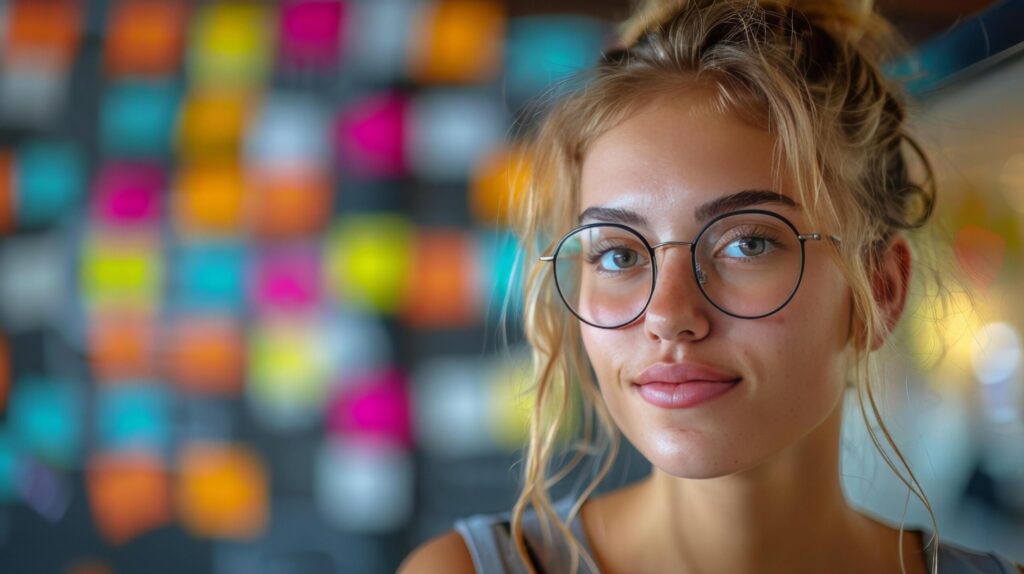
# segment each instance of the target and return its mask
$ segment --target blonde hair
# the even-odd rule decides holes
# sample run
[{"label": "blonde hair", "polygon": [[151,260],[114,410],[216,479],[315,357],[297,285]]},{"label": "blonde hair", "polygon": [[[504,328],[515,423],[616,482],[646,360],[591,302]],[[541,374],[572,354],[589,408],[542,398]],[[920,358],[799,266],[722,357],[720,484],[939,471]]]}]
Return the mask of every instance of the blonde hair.
[{"label": "blonde hair", "polygon": [[[577,572],[581,556],[596,571],[596,565],[554,510],[548,491],[590,453],[606,454],[596,474],[569,511],[569,523],[615,463],[621,439],[590,372],[576,320],[565,310],[553,286],[548,268],[536,258],[576,222],[581,165],[590,142],[651,100],[692,85],[710,89],[712,105],[765,129],[776,138],[775,175],[789,174],[812,227],[830,230],[844,239],[831,252],[851,288],[855,385],[860,410],[874,445],[890,468],[927,509],[933,525],[932,564],[937,571],[938,525],[928,499],[882,419],[871,383],[873,342],[887,335],[888,327],[876,302],[871,277],[888,242],[896,233],[921,227],[932,214],[935,196],[933,171],[919,144],[907,132],[906,103],[897,85],[881,73],[880,60],[900,48],[895,35],[868,0],[862,2],[753,0],[648,0],[621,27],[620,42],[585,76],[583,86],[557,102],[539,123],[530,140],[531,181],[513,216],[522,243],[525,267],[523,319],[525,335],[533,349],[534,377],[530,390],[535,399],[523,467],[523,486],[512,512],[512,532],[518,555],[532,572],[523,532],[523,516],[530,505],[536,510],[547,544],[551,541],[552,525],[571,548],[572,572]],[[570,418],[574,399],[582,402],[582,446],[555,476],[548,476],[561,436],[575,424]],[[913,178],[909,155],[916,156],[921,177]],[[868,411],[879,425],[882,438],[873,430]],[[903,554],[901,522],[900,551],[901,569]]]}]

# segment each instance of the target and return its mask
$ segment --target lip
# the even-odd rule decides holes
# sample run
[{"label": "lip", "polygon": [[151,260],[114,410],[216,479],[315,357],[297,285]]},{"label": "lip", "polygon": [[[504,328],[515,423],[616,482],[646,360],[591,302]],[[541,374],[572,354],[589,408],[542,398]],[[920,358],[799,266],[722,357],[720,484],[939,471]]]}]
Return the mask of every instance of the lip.
[{"label": "lip", "polygon": [[677,409],[693,407],[723,395],[736,387],[743,378],[712,367],[695,363],[659,363],[649,367],[642,372],[633,385],[643,399],[654,406]]}]

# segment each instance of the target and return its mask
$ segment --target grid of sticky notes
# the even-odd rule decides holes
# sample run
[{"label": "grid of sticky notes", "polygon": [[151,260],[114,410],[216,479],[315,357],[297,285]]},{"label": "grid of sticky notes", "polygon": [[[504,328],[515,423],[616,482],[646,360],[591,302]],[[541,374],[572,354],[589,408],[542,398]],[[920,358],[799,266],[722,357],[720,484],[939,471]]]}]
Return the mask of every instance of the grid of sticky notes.
[{"label": "grid of sticky notes", "polygon": [[[529,161],[507,136],[515,110],[596,59],[607,27],[583,18],[510,18],[498,0],[287,0],[275,3],[234,0],[114,0],[107,2],[9,0],[1,3],[0,130],[18,130],[17,145],[0,148],[0,377],[0,404],[9,414],[0,427],[0,501],[20,501],[58,522],[74,496],[69,474],[80,470],[95,529],[108,544],[121,545],[172,524],[203,540],[266,541],[275,531],[275,507],[305,496],[326,523],[344,532],[389,533],[407,527],[414,518],[417,450],[448,459],[518,448],[529,408],[516,394],[529,378],[525,366],[456,356],[413,362],[396,340],[493,329],[495,317],[519,308],[517,250],[507,215],[529,185]],[[7,342],[10,329],[71,331],[63,341],[84,360],[87,376],[70,367],[26,375]],[[85,89],[95,95],[95,127],[86,139],[59,127],[82,111],[74,98]],[[84,83],[74,66],[88,56],[103,77]],[[313,446],[284,454],[269,446],[270,436]],[[81,41],[88,22],[102,22],[98,45]],[[453,192],[465,210],[448,212]]]}]

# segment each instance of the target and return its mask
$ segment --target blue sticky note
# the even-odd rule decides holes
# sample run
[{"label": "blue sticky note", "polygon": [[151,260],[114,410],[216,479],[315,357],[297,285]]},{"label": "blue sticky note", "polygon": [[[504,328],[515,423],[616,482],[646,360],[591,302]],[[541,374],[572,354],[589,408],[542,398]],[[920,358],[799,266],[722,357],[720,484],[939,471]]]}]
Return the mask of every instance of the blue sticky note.
[{"label": "blue sticky note", "polygon": [[534,16],[515,18],[510,21],[505,66],[509,99],[516,105],[541,94],[547,89],[596,63],[601,56],[605,35],[610,29],[607,23],[592,18],[570,15]]},{"label": "blue sticky note", "polygon": [[506,232],[484,232],[479,239],[480,247],[478,251],[480,258],[479,264],[484,282],[482,293],[489,319],[497,319],[503,310],[508,313],[510,319],[520,312],[522,297],[522,280],[524,269],[516,264],[520,254],[518,243],[513,234]]},{"label": "blue sticky note", "polygon": [[108,90],[102,103],[101,140],[103,149],[107,154],[132,158],[159,158],[170,152],[175,124],[180,103],[180,91],[173,82],[128,82],[117,85]]},{"label": "blue sticky note", "polygon": [[240,242],[197,242],[182,246],[172,262],[173,276],[172,296],[176,308],[183,311],[218,311],[237,312],[243,310],[246,299],[246,281],[248,265],[247,251]]},{"label": "blue sticky note", "polygon": [[0,502],[8,502],[17,499],[19,475],[21,466],[20,454],[14,441],[7,430],[0,430]]},{"label": "blue sticky note", "polygon": [[84,196],[86,174],[80,151],[74,144],[57,142],[36,142],[20,148],[17,152],[16,210],[15,219],[19,226],[31,226],[52,223],[64,215],[78,208],[80,199]]},{"label": "blue sticky note", "polygon": [[160,453],[166,452],[170,445],[171,431],[171,405],[169,393],[164,387],[150,382],[140,381],[105,388],[97,397],[96,419],[97,439],[100,447],[106,450],[143,450]]},{"label": "blue sticky note", "polygon": [[23,451],[48,463],[65,467],[70,467],[77,463],[82,442],[83,415],[82,392],[69,381],[39,377],[17,379],[12,392],[9,415],[10,428],[18,445]]}]

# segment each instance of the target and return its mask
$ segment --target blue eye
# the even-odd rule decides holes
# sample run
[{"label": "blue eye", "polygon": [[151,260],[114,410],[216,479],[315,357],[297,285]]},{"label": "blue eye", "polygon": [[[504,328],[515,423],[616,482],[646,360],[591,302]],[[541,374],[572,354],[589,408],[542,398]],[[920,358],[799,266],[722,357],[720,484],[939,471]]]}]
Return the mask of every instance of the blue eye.
[{"label": "blue eye", "polygon": [[737,239],[729,243],[723,250],[723,254],[728,257],[743,258],[758,257],[774,250],[774,246],[770,239],[762,237],[750,236],[745,236]]},{"label": "blue eye", "polygon": [[599,262],[602,269],[613,271],[619,271],[626,270],[635,266],[639,263],[640,259],[639,254],[635,250],[623,248],[614,248],[606,251],[600,255]]}]

